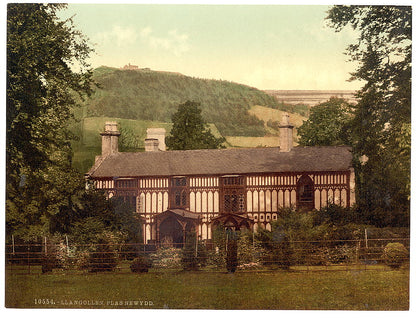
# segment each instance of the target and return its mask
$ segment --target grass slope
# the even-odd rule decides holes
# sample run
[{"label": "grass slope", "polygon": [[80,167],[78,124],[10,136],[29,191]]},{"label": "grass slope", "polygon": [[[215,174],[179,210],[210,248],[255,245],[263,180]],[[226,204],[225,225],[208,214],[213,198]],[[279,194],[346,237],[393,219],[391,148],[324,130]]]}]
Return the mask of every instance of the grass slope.
[{"label": "grass slope", "polygon": [[[24,308],[142,308],[155,309],[159,308],[194,309],[253,309],[316,310],[409,310],[409,272],[405,270],[397,271],[370,271],[288,272],[284,271],[266,272],[238,272],[232,275],[215,272],[154,272],[146,274],[118,274],[114,273],[74,275],[55,274],[39,275],[18,275],[6,276],[5,307]],[[102,301],[102,305],[74,305],[74,301]],[[151,302],[151,307],[143,304],[130,304],[130,301],[144,301]]]},{"label": "grass slope", "polygon": [[[282,118],[282,116],[286,111],[271,108],[258,105],[255,105],[248,110],[249,113],[255,116],[261,120],[262,120],[266,125],[269,120],[280,122]],[[301,126],[304,123],[302,122],[307,120],[307,117],[301,115],[297,113],[289,112],[289,117],[290,123],[297,127]]]},{"label": "grass slope", "polygon": [[[265,136],[261,137],[233,136],[226,136],[227,142],[234,147],[275,147],[279,146],[278,129],[275,127],[271,127],[266,124],[270,121],[275,122],[275,124],[281,120],[282,116],[285,111],[280,110],[262,106],[256,105],[251,108],[248,113],[255,116],[264,122],[265,129],[267,133]],[[294,144],[297,145],[296,141],[297,139],[297,127],[301,126],[307,118],[297,113],[289,113],[290,117],[290,122],[295,126],[294,131]]]},{"label": "grass slope", "polygon": [[[127,129],[137,141],[137,150],[143,150],[147,127],[164,127],[169,134],[171,128],[170,117],[176,110],[178,105],[188,100],[200,101],[204,119],[209,122],[212,133],[217,137],[224,136],[227,140],[226,147],[275,147],[279,145],[277,128],[267,124],[270,120],[275,122],[280,120],[283,111],[295,111],[302,112],[301,108],[280,104],[272,97],[257,89],[231,82],[192,78],[177,73],[159,72],[148,70],[122,70],[106,67],[101,67],[94,70],[94,79],[99,85],[92,97],[83,102],[83,108],[74,110],[79,123],[73,125],[72,130],[80,140],[73,143],[74,155],[73,161],[74,165],[80,172],[85,173],[93,165],[95,156],[101,154],[101,139],[100,134],[103,130],[105,121],[111,120],[119,123],[122,129]],[[298,113],[292,113],[291,118],[295,126],[299,126],[304,118]]]},{"label": "grass slope", "polygon": [[208,122],[214,123],[222,135],[263,136],[265,132],[263,122],[248,112],[253,105],[261,105],[277,109],[295,110],[294,106],[281,104],[273,97],[255,88],[227,81],[211,80],[188,77],[177,73],[159,72],[148,70],[122,70],[106,67],[100,67],[94,71],[94,79],[99,85],[92,97],[84,102],[83,117],[100,117],[105,116],[109,117],[166,122],[169,122],[178,105],[189,100],[200,102],[204,118]]},{"label": "grass slope", "polygon": [[[146,137],[146,132],[147,128],[165,128],[168,135],[172,127],[172,123],[144,120],[137,120],[107,117],[86,117],[79,122],[78,124],[73,126],[73,130],[80,140],[73,142],[73,152],[74,150],[73,164],[79,171],[85,173],[93,165],[96,155],[101,155],[101,138],[100,134],[104,129],[105,121],[115,121],[119,124],[119,128],[128,130],[134,135],[138,142],[138,148],[129,150],[130,151],[144,151],[144,141]],[[215,124],[207,124],[215,137],[222,137]]]},{"label": "grass slope", "polygon": [[[168,122],[144,120],[138,120],[108,117],[85,117],[77,125],[73,126],[73,130],[79,137],[79,141],[73,143],[74,155],[73,162],[75,167],[81,172],[85,173],[93,165],[95,156],[101,154],[101,141],[100,132],[102,132],[106,121],[116,121],[122,129],[127,129],[133,133],[138,141],[138,148],[131,151],[143,151],[147,128],[165,128],[168,135],[173,124]],[[256,105],[249,110],[249,113],[263,121],[266,132],[264,136],[259,137],[243,136],[225,136],[227,142],[226,147],[239,147],[243,148],[258,147],[275,147],[279,146],[278,130],[277,130],[266,125],[269,120],[278,121],[282,118],[283,111],[262,106]],[[300,126],[307,118],[295,113],[290,113],[290,120],[295,125],[294,136],[295,142],[297,138],[296,127]],[[216,138],[222,136],[214,123],[207,124]]]}]

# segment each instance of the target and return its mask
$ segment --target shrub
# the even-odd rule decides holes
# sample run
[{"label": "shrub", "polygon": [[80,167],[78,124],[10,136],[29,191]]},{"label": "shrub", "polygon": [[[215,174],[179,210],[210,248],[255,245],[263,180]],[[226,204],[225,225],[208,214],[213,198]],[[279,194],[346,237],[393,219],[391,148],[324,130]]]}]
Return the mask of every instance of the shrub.
[{"label": "shrub", "polygon": [[54,236],[47,239],[47,244],[42,246],[42,258],[41,262],[42,268],[42,273],[52,272],[53,269],[58,268],[62,268],[66,269],[70,267],[71,261],[67,252],[67,247],[61,242],[59,237]]},{"label": "shrub", "polygon": [[400,268],[403,263],[407,260],[409,256],[409,252],[403,244],[399,243],[395,242],[397,243],[388,243],[385,247],[383,251],[383,258],[388,266],[392,268],[396,269]]},{"label": "shrub", "polygon": [[226,265],[227,271],[233,273],[236,271],[238,265],[237,248],[237,239],[233,238],[230,238],[228,242],[227,248]]},{"label": "shrub", "polygon": [[90,252],[89,257],[88,268],[89,272],[113,271],[116,267],[118,263],[118,255],[112,243],[107,241],[105,238],[100,238],[97,244],[93,246],[93,251]]},{"label": "shrub", "polygon": [[192,232],[187,234],[186,241],[185,245],[182,251],[181,258],[181,262],[183,269],[188,270],[195,270],[199,267],[205,266],[206,262],[207,255],[206,251],[205,246],[196,241],[196,233]]},{"label": "shrub", "polygon": [[177,248],[170,247],[166,248],[162,247],[157,250],[156,253],[152,254],[151,257],[153,267],[158,268],[180,268],[181,266],[181,249]]},{"label": "shrub", "polygon": [[253,236],[251,231],[241,231],[238,240],[237,252],[239,264],[248,264],[254,262],[255,262],[255,252],[253,246],[253,240],[252,238]]},{"label": "shrub", "polygon": [[152,264],[151,259],[145,255],[140,255],[136,258],[135,258],[130,266],[131,271],[137,273],[148,272],[148,269],[151,268]]},{"label": "shrub", "polygon": [[76,269],[81,270],[85,270],[89,268],[89,252],[87,251],[81,251],[83,252],[78,252],[76,255],[76,260],[75,265]]},{"label": "shrub", "polygon": [[210,265],[213,265],[219,268],[225,266],[226,262],[226,236],[224,227],[221,224],[219,225],[213,229],[212,234],[212,238],[214,245],[214,247],[212,251],[210,251],[208,261]]},{"label": "shrub", "polygon": [[339,245],[341,246],[336,246],[332,248],[326,248],[325,255],[326,253],[326,257],[330,263],[334,264],[347,263],[351,262],[355,259],[356,253],[356,247],[349,246],[345,245]]},{"label": "shrub", "polygon": [[48,272],[52,272],[53,269],[57,267],[56,264],[57,263],[56,258],[54,255],[48,254],[42,258],[42,265],[41,269],[43,274]]},{"label": "shrub", "polygon": [[207,265],[212,265],[218,268],[224,267],[225,263],[225,252],[224,250],[219,248],[220,247],[214,247],[216,248],[208,252],[207,256]]}]

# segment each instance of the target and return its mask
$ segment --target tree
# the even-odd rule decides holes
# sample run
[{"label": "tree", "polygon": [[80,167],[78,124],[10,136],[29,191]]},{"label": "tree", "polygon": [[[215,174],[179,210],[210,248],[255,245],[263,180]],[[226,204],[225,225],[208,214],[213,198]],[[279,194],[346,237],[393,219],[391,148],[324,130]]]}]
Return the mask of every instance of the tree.
[{"label": "tree", "polygon": [[131,128],[126,126],[126,127],[120,126],[122,127],[119,127],[120,134],[119,141],[119,151],[124,152],[134,152],[138,150],[139,146],[139,140],[138,136],[134,134],[134,132]]},{"label": "tree", "polygon": [[[15,231],[28,238],[47,234],[49,230],[49,219],[65,206],[70,206],[75,195],[79,194],[80,176],[71,166],[72,151],[70,142],[73,137],[68,128],[68,124],[73,117],[73,109],[79,99],[91,93],[92,72],[85,60],[92,50],[88,45],[86,39],[73,27],[72,20],[60,21],[57,16],[57,11],[65,8],[65,4],[24,4],[15,3],[8,4],[7,27],[7,104],[6,125],[7,139],[6,143],[7,187],[6,209],[7,213],[6,219],[8,232]],[[76,66],[80,68],[78,73],[72,69]]]},{"label": "tree", "polygon": [[351,105],[343,99],[332,97],[327,101],[311,108],[308,120],[303,122],[302,126],[298,128],[299,142],[300,146],[331,146],[348,144],[348,134],[346,134],[347,123],[350,121],[351,117],[349,113]]},{"label": "tree", "polygon": [[226,141],[223,137],[217,138],[212,134],[206,123],[202,118],[200,104],[192,101],[187,101],[186,103],[179,105],[178,110],[172,117],[173,126],[169,136],[166,139],[166,144],[170,150],[206,149],[214,149],[223,148],[222,144]]},{"label": "tree", "polygon": [[364,85],[357,93],[358,103],[353,109],[353,118],[351,122],[351,138],[355,160],[356,182],[359,206],[370,222],[379,226],[394,225],[409,226],[410,170],[411,85],[411,36],[412,30],[411,7],[389,6],[333,6],[329,12],[327,18],[331,26],[338,32],[350,25],[359,35],[356,43],[349,46],[346,51],[352,61],[358,62],[358,67],[352,74],[351,80],[361,80]]}]

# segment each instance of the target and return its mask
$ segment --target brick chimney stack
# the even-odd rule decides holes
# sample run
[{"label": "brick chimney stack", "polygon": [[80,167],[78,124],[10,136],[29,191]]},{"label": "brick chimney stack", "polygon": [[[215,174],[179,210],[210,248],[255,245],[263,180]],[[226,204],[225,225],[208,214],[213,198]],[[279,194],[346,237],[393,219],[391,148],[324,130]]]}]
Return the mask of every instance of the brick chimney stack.
[{"label": "brick chimney stack", "polygon": [[102,136],[102,157],[105,157],[109,155],[114,153],[118,153],[118,139],[120,135],[120,132],[118,131],[117,122],[106,122],[105,124],[105,128],[104,132],[99,134]]},{"label": "brick chimney stack", "polygon": [[294,126],[289,123],[289,117],[288,113],[283,113],[282,118],[281,125],[279,126],[280,142],[280,152],[290,152],[293,147],[293,130]]}]

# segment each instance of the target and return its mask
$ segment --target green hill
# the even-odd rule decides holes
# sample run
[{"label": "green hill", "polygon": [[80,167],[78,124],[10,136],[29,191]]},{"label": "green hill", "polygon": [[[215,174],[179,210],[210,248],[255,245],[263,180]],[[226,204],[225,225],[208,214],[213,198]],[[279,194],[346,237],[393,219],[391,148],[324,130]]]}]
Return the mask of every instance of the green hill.
[{"label": "green hill", "polygon": [[94,71],[94,80],[99,84],[92,97],[84,102],[83,117],[110,117],[128,119],[170,122],[171,116],[176,110],[178,105],[189,100],[200,102],[203,116],[207,122],[214,123],[222,135],[243,136],[263,136],[266,132],[262,121],[248,112],[252,106],[259,105],[282,110],[294,111],[295,107],[281,104],[273,97],[255,88],[226,81],[213,80],[194,78],[175,73],[153,71],[148,69],[136,70],[123,70],[101,66]]},{"label": "green hill", "polygon": [[94,79],[97,84],[95,91],[91,97],[82,102],[82,107],[74,112],[78,122],[72,126],[72,130],[79,140],[73,143],[74,155],[73,164],[80,172],[86,172],[94,162],[94,156],[101,154],[101,142],[99,133],[103,131],[105,120],[117,121],[120,125],[122,136],[120,141],[121,151],[143,151],[147,127],[164,127],[169,134],[171,127],[171,116],[177,109],[178,105],[189,100],[200,102],[204,119],[208,122],[212,132],[217,137],[224,136],[227,140],[227,146],[232,147],[275,146],[277,141],[273,139],[277,132],[269,124],[267,114],[273,115],[272,121],[276,122],[280,119],[275,116],[277,110],[292,112],[299,112],[304,110],[296,106],[281,104],[273,97],[255,88],[231,82],[194,78],[175,73],[153,71],[148,69],[132,70],[123,70],[107,67],[101,67],[94,70]]}]

